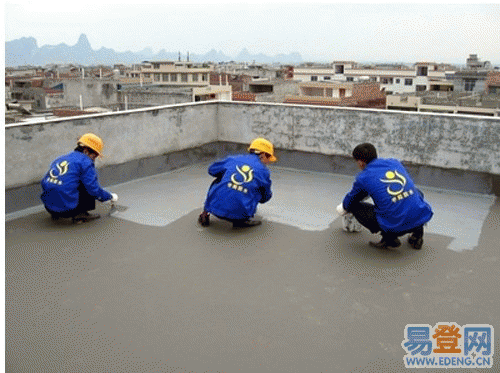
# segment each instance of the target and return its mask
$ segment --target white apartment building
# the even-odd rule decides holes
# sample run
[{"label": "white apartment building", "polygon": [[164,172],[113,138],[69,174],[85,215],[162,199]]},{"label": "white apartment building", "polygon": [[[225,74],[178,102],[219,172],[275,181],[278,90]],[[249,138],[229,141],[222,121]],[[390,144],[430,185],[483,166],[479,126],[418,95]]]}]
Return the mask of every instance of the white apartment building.
[{"label": "white apartment building", "polygon": [[153,61],[151,62],[146,62],[141,65],[141,75],[147,79],[151,78],[154,84],[187,85],[196,85],[201,86],[209,84],[209,73],[214,70],[211,67],[195,64],[191,62],[178,61]]},{"label": "white apartment building", "polygon": [[232,90],[230,84],[222,85],[210,85],[210,72],[214,72],[214,68],[208,65],[201,64],[197,64],[187,61],[152,61],[143,63],[140,67],[140,79],[146,81],[150,81],[155,85],[160,85],[165,86],[192,88],[193,101],[208,100],[212,99],[219,100],[231,100],[232,94]]},{"label": "white apartment building", "polygon": [[382,89],[385,89],[386,95],[430,91],[449,91],[453,89],[453,82],[446,79],[455,72],[453,71],[444,71],[438,68],[438,64],[434,63],[416,63],[413,68],[408,68],[403,66],[395,68],[365,67],[359,67],[355,62],[349,61],[334,61],[331,68],[294,68],[294,79],[304,82],[318,82],[341,81],[349,82],[368,81],[379,83]]}]

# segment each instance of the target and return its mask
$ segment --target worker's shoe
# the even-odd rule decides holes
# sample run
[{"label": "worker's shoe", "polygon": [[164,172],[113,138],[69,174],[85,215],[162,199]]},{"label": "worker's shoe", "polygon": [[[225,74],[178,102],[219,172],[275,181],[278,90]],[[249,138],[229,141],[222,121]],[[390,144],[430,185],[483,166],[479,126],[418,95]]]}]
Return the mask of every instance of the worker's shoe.
[{"label": "worker's shoe", "polygon": [[237,221],[233,222],[233,228],[246,228],[255,226],[263,224],[261,220],[253,219],[248,219],[250,220],[242,221]]},{"label": "worker's shoe", "polygon": [[380,242],[375,242],[371,241],[369,242],[370,246],[371,246],[378,249],[392,249],[401,246],[401,241],[397,238],[396,238],[392,240],[387,240],[383,238],[382,238]]},{"label": "worker's shoe", "polygon": [[205,227],[210,225],[210,215],[208,212],[204,211],[200,214],[200,215],[198,219],[198,223],[203,226]]},{"label": "worker's shoe", "polygon": [[94,213],[84,212],[77,215],[72,218],[73,223],[82,223],[86,222],[100,218],[100,215],[96,213]]},{"label": "worker's shoe", "polygon": [[423,244],[423,227],[421,227],[416,230],[412,232],[408,239],[408,242],[413,249],[419,250],[422,248]]}]

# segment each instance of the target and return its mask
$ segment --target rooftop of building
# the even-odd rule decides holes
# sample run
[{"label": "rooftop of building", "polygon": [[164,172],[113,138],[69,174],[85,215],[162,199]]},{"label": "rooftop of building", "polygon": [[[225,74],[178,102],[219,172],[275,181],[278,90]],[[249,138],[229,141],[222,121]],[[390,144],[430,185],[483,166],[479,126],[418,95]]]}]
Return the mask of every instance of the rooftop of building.
[{"label": "rooftop of building", "polygon": [[[442,323],[499,325],[500,292],[498,272],[498,250],[500,214],[499,188],[490,184],[498,178],[500,164],[494,154],[500,121],[492,118],[305,106],[214,102],[210,103],[177,105],[48,121],[44,124],[6,126],[5,321],[6,371],[248,372],[405,372],[402,344],[406,325]],[[348,155],[354,143],[375,137],[381,156],[391,155],[404,160],[417,184],[435,212],[425,230],[424,248],[414,251],[403,237],[400,249],[375,251],[367,243],[380,237],[365,230],[356,234],[345,232],[335,208],[353,183],[356,165]],[[77,133],[99,130],[105,140],[105,155],[98,165],[104,187],[120,195],[114,213],[107,204],[96,204],[101,219],[76,226],[65,220],[53,222],[40,204],[35,184],[29,184],[54,154],[70,148]],[[196,221],[212,178],[206,173],[210,162],[226,155],[243,152],[256,131],[267,135],[277,146],[278,162],[270,166],[274,197],[257,210],[264,224],[250,229],[233,229],[229,223],[214,218],[210,227],[201,228]],[[39,202],[31,206],[23,205],[30,197]],[[500,367],[496,358],[492,370]]]},{"label": "rooftop of building", "polygon": [[401,248],[386,251],[370,248],[367,241],[379,238],[365,230],[359,233],[346,233],[334,208],[350,188],[352,177],[271,166],[274,197],[257,211],[265,223],[249,230],[233,229],[229,223],[213,218],[211,227],[203,228],[196,223],[211,179],[206,172],[208,164],[202,162],[182,169],[107,187],[119,195],[118,211],[110,213],[110,205],[98,204],[99,220],[75,226],[68,221],[53,222],[45,211],[7,216],[5,245],[6,293],[6,371],[19,371],[28,367],[33,371],[234,372],[285,372],[404,371],[402,343],[406,324],[447,322],[498,325],[500,301],[498,270],[500,201],[492,196],[421,187],[436,214],[426,228],[424,247],[419,252],[409,247],[404,238]]}]

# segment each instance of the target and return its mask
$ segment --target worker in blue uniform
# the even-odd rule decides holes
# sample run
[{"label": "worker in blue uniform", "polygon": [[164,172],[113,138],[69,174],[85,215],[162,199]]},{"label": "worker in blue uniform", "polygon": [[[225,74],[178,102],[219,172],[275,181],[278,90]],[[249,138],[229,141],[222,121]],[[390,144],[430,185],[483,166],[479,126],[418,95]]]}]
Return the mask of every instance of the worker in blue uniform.
[{"label": "worker in blue uniform", "polygon": [[61,218],[72,218],[74,222],[85,222],[99,218],[98,214],[88,212],[96,208],[95,199],[103,202],[117,202],[118,196],[103,189],[99,184],[98,177],[94,163],[96,158],[102,154],[103,140],[91,132],[81,136],[74,151],[68,154],[59,157],[52,162],[48,171],[41,182],[42,190],[41,199],[46,209],[54,220]]},{"label": "worker in blue uniform", "polygon": [[[364,143],[355,147],[352,154],[361,171],[356,177],[351,190],[344,198],[342,203],[336,208],[340,215],[352,213],[359,223],[374,233],[381,232],[382,238],[380,242],[370,242],[371,246],[378,248],[395,248],[400,246],[401,242],[398,237],[409,234],[408,242],[415,249],[421,249],[423,244],[424,226],[432,218],[433,214],[431,207],[417,188],[404,166],[398,160],[378,158],[375,146],[369,143]],[[374,204],[362,201],[368,197],[372,198]]]},{"label": "worker in blue uniform", "polygon": [[270,162],[275,162],[274,149],[272,143],[263,138],[258,138],[252,141],[248,149],[249,154],[230,156],[214,163],[208,168],[208,173],[215,178],[210,187],[206,198],[204,210],[199,216],[198,221],[202,226],[208,226],[210,222],[210,214],[233,223],[233,227],[245,228],[261,224],[260,220],[254,218],[258,203],[267,203],[272,198],[270,172],[267,166]]}]

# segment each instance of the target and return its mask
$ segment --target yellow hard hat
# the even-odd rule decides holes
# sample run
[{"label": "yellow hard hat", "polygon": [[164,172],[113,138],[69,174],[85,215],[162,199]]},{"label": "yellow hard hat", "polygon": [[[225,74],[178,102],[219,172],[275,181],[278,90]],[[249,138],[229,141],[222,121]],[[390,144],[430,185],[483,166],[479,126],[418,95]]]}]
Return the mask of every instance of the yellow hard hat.
[{"label": "yellow hard hat", "polygon": [[103,148],[103,142],[101,138],[92,133],[88,133],[83,135],[82,135],[78,141],[78,144],[80,144],[89,148],[93,150],[100,156]]},{"label": "yellow hard hat", "polygon": [[277,159],[274,155],[274,151],[273,144],[269,141],[263,138],[255,138],[251,143],[248,149],[249,150],[255,150],[269,154],[270,154],[270,161],[274,163]]}]

